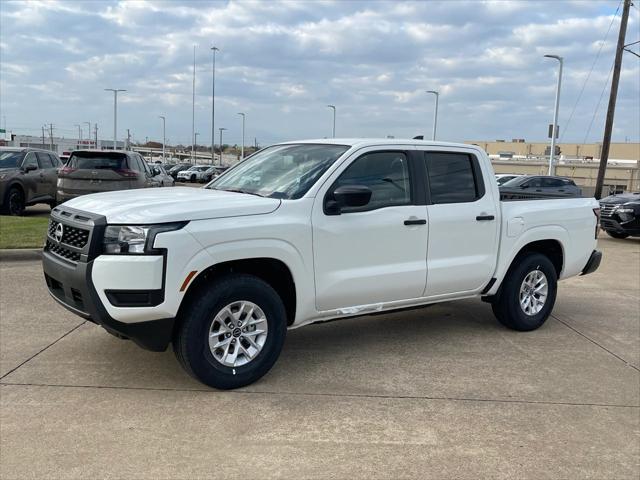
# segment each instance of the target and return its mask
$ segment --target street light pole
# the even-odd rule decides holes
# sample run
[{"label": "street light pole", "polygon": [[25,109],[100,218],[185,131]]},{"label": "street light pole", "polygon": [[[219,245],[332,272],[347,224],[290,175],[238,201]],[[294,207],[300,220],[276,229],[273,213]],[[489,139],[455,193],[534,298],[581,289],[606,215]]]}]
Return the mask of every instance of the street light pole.
[{"label": "street light pole", "polygon": [[196,164],[195,163],[195,141],[196,143],[195,134],[195,89],[196,67],[196,47],[194,44],[193,49],[193,66],[192,89],[192,163]]},{"label": "street light pole", "polygon": [[89,122],[83,122],[83,124],[87,124],[88,126],[88,136],[89,146],[90,148],[91,140],[91,123]]},{"label": "street light pole", "polygon": [[82,132],[81,125],[77,124],[73,125],[76,126],[78,129],[78,148],[81,148],[82,136]]},{"label": "street light pole", "polygon": [[559,67],[554,110],[553,122],[551,132],[551,143],[549,159],[548,175],[554,175],[554,161],[557,132],[557,126],[560,96],[563,65],[563,57],[555,55],[544,55],[544,57],[556,59],[559,63]]},{"label": "street light pole", "polygon": [[431,91],[426,91],[426,93],[430,93],[435,95],[435,103],[434,116],[433,125],[432,140],[435,141],[436,139],[437,125],[438,113],[439,93],[438,91],[430,90]]},{"label": "street light pole", "polygon": [[211,47],[212,55],[212,115],[211,138],[211,145],[212,163],[215,158],[214,146],[215,142],[215,75],[216,55],[216,51],[220,51],[216,46]]},{"label": "street light pole", "polygon": [[223,131],[228,129],[222,127],[220,129],[219,127],[220,135],[220,145],[219,143],[220,149],[220,153],[219,164],[221,167],[222,163],[222,155],[223,135]]},{"label": "street light pole", "polygon": [[166,120],[165,116],[160,116],[158,117],[162,120],[163,128],[163,138],[162,151],[162,155],[163,165],[165,162],[165,150],[166,136],[166,132],[165,128]]},{"label": "street light pole", "polygon": [[246,114],[242,112],[237,113],[242,116],[242,136],[241,155],[241,160],[245,159],[244,158],[244,154],[245,136],[245,118]]},{"label": "street light pole", "polygon": [[336,117],[336,107],[333,105],[327,105],[327,107],[332,109],[333,111],[333,121],[332,138],[335,138]]},{"label": "street light pole", "polygon": [[126,90],[122,89],[103,89],[106,91],[112,91],[114,94],[114,121],[113,144],[113,149],[116,150],[117,146],[117,100],[118,92],[126,92]]}]

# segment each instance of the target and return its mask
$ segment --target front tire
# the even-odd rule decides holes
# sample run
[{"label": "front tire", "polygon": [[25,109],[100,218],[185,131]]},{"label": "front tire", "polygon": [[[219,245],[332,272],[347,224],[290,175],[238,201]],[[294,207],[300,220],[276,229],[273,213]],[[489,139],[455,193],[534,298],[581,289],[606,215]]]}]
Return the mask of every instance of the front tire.
[{"label": "front tire", "polygon": [[624,239],[628,237],[629,235],[625,233],[622,233],[610,230],[606,230],[606,233],[611,237],[617,239]]},{"label": "front tire", "polygon": [[500,323],[511,329],[519,331],[529,331],[534,330],[542,326],[552,312],[557,293],[557,274],[554,266],[547,256],[537,253],[527,253],[517,258],[505,277],[500,291],[492,304],[493,312]]},{"label": "front tire", "polygon": [[267,373],[279,357],[286,335],[286,312],[282,300],[271,286],[257,277],[244,274],[231,274],[223,277],[210,284],[200,286],[179,316],[180,325],[173,339],[173,348],[179,362],[190,375],[206,385],[220,389],[234,389],[251,384]]},{"label": "front tire", "polygon": [[25,199],[22,190],[18,187],[13,186],[9,191],[6,196],[5,201],[3,207],[3,213],[12,216],[19,216],[23,215],[25,207]]},{"label": "front tire", "polygon": [[195,183],[196,179],[196,176],[194,175],[192,175],[190,179],[191,183]]}]

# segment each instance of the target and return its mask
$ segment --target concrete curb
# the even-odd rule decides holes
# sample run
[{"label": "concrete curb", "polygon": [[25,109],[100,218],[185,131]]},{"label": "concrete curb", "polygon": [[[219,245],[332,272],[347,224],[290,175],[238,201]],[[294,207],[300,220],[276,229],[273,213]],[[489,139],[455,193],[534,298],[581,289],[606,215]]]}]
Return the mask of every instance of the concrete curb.
[{"label": "concrete curb", "polygon": [[42,249],[0,249],[0,262],[27,261],[37,261],[41,260],[42,256],[41,257]]}]

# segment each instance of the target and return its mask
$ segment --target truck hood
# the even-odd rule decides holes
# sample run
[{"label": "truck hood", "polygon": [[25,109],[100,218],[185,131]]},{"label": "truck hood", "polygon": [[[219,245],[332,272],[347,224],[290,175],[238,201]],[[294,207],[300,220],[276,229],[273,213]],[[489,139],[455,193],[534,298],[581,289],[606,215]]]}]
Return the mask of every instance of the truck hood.
[{"label": "truck hood", "polygon": [[62,206],[106,216],[108,224],[147,224],[264,214],[273,212],[280,206],[281,200],[247,194],[200,188],[180,187],[169,187],[165,188],[151,188],[108,192],[86,195],[67,201]]}]

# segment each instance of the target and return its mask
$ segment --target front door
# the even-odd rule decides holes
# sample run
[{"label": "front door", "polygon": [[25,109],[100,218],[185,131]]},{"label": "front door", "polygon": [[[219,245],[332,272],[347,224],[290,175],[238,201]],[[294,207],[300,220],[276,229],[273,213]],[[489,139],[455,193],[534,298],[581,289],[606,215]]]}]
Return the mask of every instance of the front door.
[{"label": "front door", "polygon": [[[368,149],[346,162],[320,190],[315,200],[312,215],[314,264],[316,288],[316,306],[319,311],[345,309],[345,313],[358,313],[351,307],[416,298],[423,294],[426,281],[427,227],[425,205],[417,205],[413,175],[409,151]],[[325,206],[336,188],[348,185],[365,185],[372,191],[371,201],[366,206],[342,208],[340,214],[327,213]]]}]

